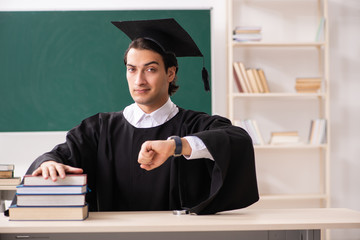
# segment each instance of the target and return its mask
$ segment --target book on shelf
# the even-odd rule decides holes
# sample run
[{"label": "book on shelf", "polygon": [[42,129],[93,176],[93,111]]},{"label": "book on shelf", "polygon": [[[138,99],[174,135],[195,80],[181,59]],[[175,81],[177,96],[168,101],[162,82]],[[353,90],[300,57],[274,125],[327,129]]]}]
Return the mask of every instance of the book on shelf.
[{"label": "book on shelf", "polygon": [[82,194],[87,192],[87,186],[85,185],[71,185],[63,186],[59,185],[53,186],[31,186],[17,185],[16,190],[17,194]]},{"label": "book on shelf", "polygon": [[282,144],[293,144],[300,143],[300,140],[299,135],[297,131],[284,131],[280,132],[272,132],[269,144],[273,145]]},{"label": "book on shelf", "polygon": [[6,171],[11,170],[9,171],[14,171],[15,166],[13,165],[15,164],[0,164],[0,171]]},{"label": "book on shelf", "polygon": [[13,173],[15,173],[11,170],[1,170],[0,173],[0,179],[7,178],[13,178]]},{"label": "book on shelf", "polygon": [[18,194],[17,192],[16,196],[17,200],[17,205],[20,206],[83,206],[85,203],[85,194]]},{"label": "book on shelf", "polygon": [[262,87],[263,85],[264,93],[268,93],[270,92],[266,77],[264,71],[261,69],[257,69],[258,74],[261,82]]},{"label": "book on shelf", "polygon": [[300,78],[296,78],[295,88],[298,93],[315,93],[319,91],[321,87],[322,78],[318,77],[298,77]]},{"label": "book on shelf", "polygon": [[247,131],[250,136],[252,139],[254,145],[264,145],[264,141],[261,133],[257,123],[255,120],[251,119],[246,119],[244,120],[235,120],[234,123],[235,125],[240,127]]},{"label": "book on shelf", "polygon": [[322,144],[326,143],[326,127],[327,123],[326,119],[314,119],[316,120],[311,120],[309,138],[309,144]]},{"label": "book on shelf", "polygon": [[255,76],[251,68],[247,68],[249,69],[246,69],[246,71],[250,84],[252,91],[252,93],[260,93],[256,80]]},{"label": "book on shelf", "polygon": [[9,220],[67,220],[85,220],[88,216],[89,213],[87,204],[81,206],[76,206],[48,207],[44,206],[30,207],[22,207],[15,205],[9,206]]},{"label": "book on shelf", "polygon": [[27,175],[24,176],[24,183],[23,181],[24,186],[29,186],[50,185],[86,185],[87,183],[87,175],[85,174],[67,174],[65,178],[63,178],[57,177],[57,179],[54,183],[51,178],[45,179],[41,176],[37,176]]},{"label": "book on shelf", "polygon": [[0,179],[0,186],[16,186],[20,184],[21,182],[21,178],[19,177],[14,177],[12,178],[4,178]]},{"label": "book on shelf", "polygon": [[252,68],[251,71],[252,69],[252,73],[255,79],[255,80],[259,93],[263,93],[265,92],[264,87],[262,84],[258,70],[259,69]]},{"label": "book on shelf", "polygon": [[233,71],[234,81],[235,81],[238,92],[243,93],[243,92],[247,92],[247,90],[243,88],[244,84],[240,84],[242,83],[239,81],[243,81],[243,79],[240,80],[240,75],[241,75],[239,66],[238,66],[236,62],[234,62],[233,65]]},{"label": "book on shelf", "polygon": [[316,42],[323,41],[324,39],[325,18],[323,17],[321,17],[319,21],[319,22],[316,34],[315,40]]},{"label": "book on shelf", "polygon": [[236,26],[234,29],[233,34],[246,33],[246,34],[251,33],[261,33],[261,27],[259,26]]},{"label": "book on shelf", "polygon": [[260,41],[262,38],[261,31],[261,27],[255,26],[237,26],[233,31],[233,40],[236,41],[240,42],[247,41]]},{"label": "book on shelf", "polygon": [[9,179],[14,178],[14,168],[15,168],[14,164],[0,164],[0,179]]},{"label": "book on shelf", "polygon": [[236,84],[238,91],[242,93],[269,93],[269,87],[263,70],[262,69],[250,68],[246,68],[243,62],[235,62],[233,63],[234,75],[234,80]]},{"label": "book on shelf", "polygon": [[249,79],[248,78],[248,77],[245,66],[243,62],[238,62],[238,63],[240,70],[240,75],[243,79],[244,85],[246,86],[247,92],[247,93],[251,93],[252,91]]}]

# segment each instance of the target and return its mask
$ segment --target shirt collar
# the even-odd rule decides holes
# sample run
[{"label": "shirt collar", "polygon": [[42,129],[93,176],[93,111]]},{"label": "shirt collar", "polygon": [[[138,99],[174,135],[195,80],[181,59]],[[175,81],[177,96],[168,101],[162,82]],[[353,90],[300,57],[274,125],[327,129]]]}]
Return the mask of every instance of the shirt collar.
[{"label": "shirt collar", "polygon": [[135,102],[124,109],[124,115],[127,120],[134,126],[139,126],[141,121],[148,115],[152,118],[152,123],[153,121],[152,127],[154,127],[162,124],[169,120],[174,116],[177,114],[178,110],[177,106],[172,102],[170,98],[169,98],[165,104],[161,107],[155,111],[149,114],[146,114]]}]

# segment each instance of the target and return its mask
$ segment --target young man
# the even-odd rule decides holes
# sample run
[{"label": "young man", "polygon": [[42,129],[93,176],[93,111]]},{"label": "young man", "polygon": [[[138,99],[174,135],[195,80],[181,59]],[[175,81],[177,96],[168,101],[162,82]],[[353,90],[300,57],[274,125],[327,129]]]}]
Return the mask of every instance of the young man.
[{"label": "young man", "polygon": [[172,19],[123,22],[113,22],[117,27],[123,31],[133,40],[123,58],[127,69],[127,79],[130,93],[135,103],[127,107],[123,111],[111,113],[101,113],[86,119],[78,126],[69,131],[65,143],[57,145],[53,150],[41,156],[33,163],[28,172],[34,175],[41,175],[45,178],[51,177],[55,182],[58,177],[63,178],[72,173],[86,173],[88,177],[88,185],[91,190],[86,199],[91,211],[172,210],[184,209],[197,214],[211,214],[222,211],[246,207],[259,200],[255,170],[254,155],[251,138],[243,129],[233,126],[229,120],[219,116],[213,116],[177,107],[169,98],[177,90],[176,75],[178,68],[176,56],[202,56],[196,45],[188,34]]}]

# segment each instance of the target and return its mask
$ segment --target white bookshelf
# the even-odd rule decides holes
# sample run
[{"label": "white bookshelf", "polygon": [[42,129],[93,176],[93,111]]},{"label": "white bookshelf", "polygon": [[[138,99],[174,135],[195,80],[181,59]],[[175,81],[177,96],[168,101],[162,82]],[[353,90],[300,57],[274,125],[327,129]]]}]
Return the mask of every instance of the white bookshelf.
[{"label": "white bookshelf", "polygon": [[[330,130],[329,95],[329,49],[327,19],[327,0],[305,0],[301,1],[293,0],[228,0],[227,4],[228,28],[228,71],[227,81],[228,87],[228,117],[234,122],[243,119],[251,119],[256,120],[266,144],[254,145],[260,196],[260,202],[254,207],[330,207],[330,178],[329,174],[330,156]],[[264,70],[270,90],[270,93],[240,93],[234,81],[233,70],[233,62],[242,62],[248,68],[260,68]],[[327,129],[326,144],[309,144],[308,139],[311,119],[324,118],[327,122]],[[261,26],[262,39],[258,41],[239,42],[233,41],[232,34],[236,26]],[[315,93],[298,93],[295,89],[295,77],[322,77],[322,85],[320,91]],[[268,138],[271,132],[297,130],[301,139],[301,143],[291,144],[271,145]],[[321,37],[317,39],[320,19],[325,19],[325,24],[321,27],[322,31]]]}]

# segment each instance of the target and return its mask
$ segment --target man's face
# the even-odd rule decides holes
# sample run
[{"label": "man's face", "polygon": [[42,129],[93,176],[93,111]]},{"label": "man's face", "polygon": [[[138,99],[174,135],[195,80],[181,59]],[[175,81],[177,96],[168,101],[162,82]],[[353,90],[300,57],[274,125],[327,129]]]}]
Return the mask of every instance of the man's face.
[{"label": "man's face", "polygon": [[145,113],[149,113],[153,112],[164,104],[165,104],[169,96],[168,91],[169,83],[174,80],[176,67],[169,68],[167,73],[161,55],[153,51],[149,50],[135,49],[133,48],[128,51],[127,58],[127,79],[130,93],[133,99]]}]

